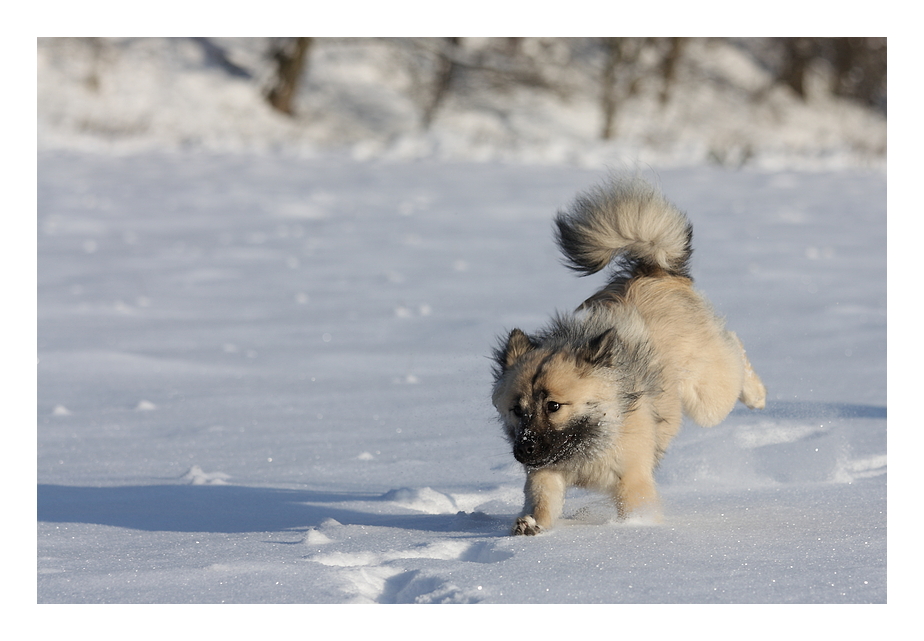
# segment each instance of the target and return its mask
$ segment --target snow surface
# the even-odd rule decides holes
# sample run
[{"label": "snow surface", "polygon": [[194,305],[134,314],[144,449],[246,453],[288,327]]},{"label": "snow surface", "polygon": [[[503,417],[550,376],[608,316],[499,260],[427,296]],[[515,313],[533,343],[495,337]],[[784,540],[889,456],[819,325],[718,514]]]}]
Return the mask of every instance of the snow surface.
[{"label": "snow surface", "polygon": [[880,171],[728,171],[708,166],[645,171],[694,221],[696,282],[741,337],[770,394],[765,412],[736,409],[720,427],[685,426],[659,469],[666,523],[618,522],[597,495],[574,492],[566,503],[570,523],[536,538],[506,536],[520,504],[523,473],[512,459],[490,407],[490,350],[496,335],[514,326],[535,329],[556,309],[571,309],[600,283],[600,278],[577,279],[561,266],[552,241],[551,216],[575,194],[603,176],[602,170],[482,163],[358,161],[334,154],[298,159],[269,155],[146,152],[122,156],[45,149],[38,164],[38,602],[44,603],[886,603],[886,178]]}]

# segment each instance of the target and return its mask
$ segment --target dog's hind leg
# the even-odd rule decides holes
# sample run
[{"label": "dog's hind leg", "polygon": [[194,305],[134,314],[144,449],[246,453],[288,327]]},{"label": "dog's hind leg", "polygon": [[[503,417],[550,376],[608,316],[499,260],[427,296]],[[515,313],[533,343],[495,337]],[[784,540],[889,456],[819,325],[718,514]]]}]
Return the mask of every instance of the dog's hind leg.
[{"label": "dog's hind leg", "polygon": [[742,389],[739,400],[751,409],[764,409],[766,402],[766,389],[758,375],[757,375],[747,357],[746,352],[740,339],[732,332],[727,332],[740,347],[740,352],[744,367],[744,377]]},{"label": "dog's hind leg", "polygon": [[647,457],[633,459],[620,478],[618,485],[614,489],[614,498],[619,518],[624,519],[630,516],[639,516],[658,522],[662,520],[660,501],[654,478],[654,459]]},{"label": "dog's hind leg", "polygon": [[[667,403],[661,403],[661,408],[668,414],[677,414],[672,418],[676,425],[672,426],[655,410],[650,398],[643,398],[636,409],[623,424],[621,437],[616,445],[620,453],[621,464],[618,479],[610,490],[621,520],[631,516],[643,516],[659,522],[661,518],[660,502],[654,478],[654,472],[659,458],[671,437],[682,420],[677,407],[671,411]],[[659,436],[659,427],[664,429],[664,434]]]},{"label": "dog's hind leg", "polygon": [[648,470],[637,469],[627,473],[621,480],[615,497],[618,514],[622,520],[630,516],[639,516],[658,522],[662,520],[660,502],[652,472]]},{"label": "dog's hind leg", "polygon": [[740,340],[733,332],[722,329],[703,340],[702,350],[699,358],[691,359],[684,365],[680,379],[684,410],[686,414],[702,427],[709,427],[716,425],[726,418],[738,400],[753,409],[763,408],[765,404],[766,390],[750,364]]},{"label": "dog's hind leg", "polygon": [[517,535],[534,535],[553,526],[562,512],[566,488],[565,480],[561,473],[546,469],[528,471],[524,490],[525,496],[525,504],[522,516],[517,519],[512,534]]}]

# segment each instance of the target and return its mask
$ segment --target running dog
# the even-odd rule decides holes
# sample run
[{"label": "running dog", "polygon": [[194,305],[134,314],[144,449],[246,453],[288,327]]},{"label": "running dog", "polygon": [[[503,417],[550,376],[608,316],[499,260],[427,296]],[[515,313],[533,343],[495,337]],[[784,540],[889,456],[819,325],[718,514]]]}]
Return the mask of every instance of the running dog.
[{"label": "running dog", "polygon": [[567,487],[577,486],[609,494],[621,519],[636,513],[660,519],[660,506],[653,473],[686,414],[701,426],[713,426],[724,420],[739,399],[752,410],[765,407],[766,389],[749,362],[741,342],[693,287],[689,269],[692,229],[687,217],[652,186],[641,179],[614,179],[577,197],[574,203],[556,216],[557,241],[569,267],[586,276],[612,265],[614,269],[608,283],[571,314],[557,314],[547,327],[530,335],[517,328],[501,339],[494,353],[494,381],[492,399],[515,459],[526,468],[525,506],[512,531],[516,535],[534,535],[553,527],[562,512]]}]

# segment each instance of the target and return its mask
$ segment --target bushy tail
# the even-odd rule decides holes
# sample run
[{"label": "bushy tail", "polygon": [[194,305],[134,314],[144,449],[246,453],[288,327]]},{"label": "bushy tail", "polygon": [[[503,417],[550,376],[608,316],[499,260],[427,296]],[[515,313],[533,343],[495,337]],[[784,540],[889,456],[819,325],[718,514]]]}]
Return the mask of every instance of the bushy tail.
[{"label": "bushy tail", "polygon": [[670,274],[689,277],[689,261],[692,250],[692,228],[686,216],[663,196],[660,191],[642,179],[615,179],[578,196],[568,210],[559,212],[556,218],[557,241],[566,258],[569,267],[585,275],[596,273],[618,258],[622,261],[622,269],[630,275],[659,268]]}]

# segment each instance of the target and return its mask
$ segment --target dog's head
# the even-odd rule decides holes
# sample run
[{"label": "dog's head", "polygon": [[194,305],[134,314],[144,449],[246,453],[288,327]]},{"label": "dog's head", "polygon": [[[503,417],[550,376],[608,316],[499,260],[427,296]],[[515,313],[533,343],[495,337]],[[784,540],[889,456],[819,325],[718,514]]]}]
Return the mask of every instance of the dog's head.
[{"label": "dog's head", "polygon": [[515,459],[531,469],[566,463],[577,458],[592,458],[601,446],[607,424],[619,418],[612,377],[602,370],[612,350],[615,332],[605,332],[583,344],[551,346],[529,336],[515,328],[495,352],[495,382],[492,400],[513,450]]}]

